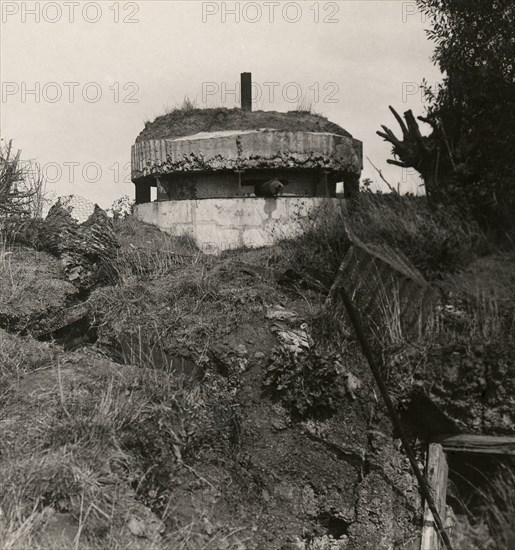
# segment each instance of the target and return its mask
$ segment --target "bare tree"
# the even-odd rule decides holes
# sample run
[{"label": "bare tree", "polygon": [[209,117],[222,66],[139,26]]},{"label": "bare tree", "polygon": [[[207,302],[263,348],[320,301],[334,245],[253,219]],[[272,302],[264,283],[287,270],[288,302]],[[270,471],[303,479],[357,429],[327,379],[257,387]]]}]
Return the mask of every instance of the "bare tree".
[{"label": "bare tree", "polygon": [[5,144],[0,143],[0,217],[42,217],[46,191],[45,182],[38,165],[32,162],[25,162],[21,160],[21,150],[14,152],[11,140]]},{"label": "bare tree", "polygon": [[[405,122],[394,108],[390,106],[390,110],[401,128],[402,134],[401,140],[387,127],[382,125],[383,130],[376,133],[393,146],[392,152],[396,159],[387,159],[387,163],[406,168],[414,168],[419,172],[424,181],[427,197],[434,203],[440,199],[439,179],[442,175],[442,164],[452,161],[452,152],[447,148],[442,156],[443,142],[439,128],[433,126],[433,132],[427,137],[422,135],[418,123],[411,110],[404,112]],[[424,122],[429,122],[427,118],[417,117]]]}]

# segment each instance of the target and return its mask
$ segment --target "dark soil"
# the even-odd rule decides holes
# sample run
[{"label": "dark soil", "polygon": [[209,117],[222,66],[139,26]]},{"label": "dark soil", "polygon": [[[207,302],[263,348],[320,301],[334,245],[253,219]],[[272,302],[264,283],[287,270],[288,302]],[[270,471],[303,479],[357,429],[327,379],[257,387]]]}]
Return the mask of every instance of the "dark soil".
[{"label": "dark soil", "polygon": [[[35,537],[42,533],[50,542],[37,549],[59,548],[55,532],[69,531],[73,540],[80,521],[84,522],[80,548],[169,548],[319,550],[404,550],[417,547],[421,523],[421,503],[414,477],[351,332],[337,320],[320,316],[326,290],[276,276],[295,265],[286,245],[252,251],[234,251],[219,257],[204,257],[190,242],[171,238],[149,226],[128,219],[115,227],[120,248],[114,261],[117,282],[95,288],[87,300],[89,315],[78,325],[50,343],[0,330],[0,421],[4,433],[0,445],[0,506],[12,523],[37,513],[47,522],[34,528]],[[493,433],[514,433],[508,396],[512,393],[512,348],[494,341],[481,347],[445,348],[437,365],[431,355],[438,343],[419,341],[384,350],[389,388],[400,404],[417,387],[466,432],[487,428]],[[31,255],[10,254],[3,265],[5,306],[0,317],[35,318],[69,302],[64,281],[58,265],[50,255]],[[323,369],[332,369],[335,356],[347,377],[331,382],[343,391],[333,393],[313,371],[298,384],[284,384],[291,395],[265,385],[269,371],[278,368],[286,383],[292,375],[291,366],[306,365],[312,351],[324,357]],[[454,298],[456,306],[439,319],[454,343],[474,325],[465,306]],[[304,334],[310,346],[291,362],[279,362],[289,349],[284,335]],[[329,414],[316,415],[321,393],[336,395]],[[418,459],[423,462],[420,425],[413,425],[412,440]],[[93,336],[73,352],[70,345],[86,333]],[[0,529],[0,547],[16,535]],[[100,511],[80,520],[90,504]],[[279,320],[271,312],[289,314]],[[501,315],[491,319],[503,327]],[[423,409],[423,418],[435,416]],[[353,378],[352,390],[344,381]],[[491,270],[502,270],[499,262]]]}]

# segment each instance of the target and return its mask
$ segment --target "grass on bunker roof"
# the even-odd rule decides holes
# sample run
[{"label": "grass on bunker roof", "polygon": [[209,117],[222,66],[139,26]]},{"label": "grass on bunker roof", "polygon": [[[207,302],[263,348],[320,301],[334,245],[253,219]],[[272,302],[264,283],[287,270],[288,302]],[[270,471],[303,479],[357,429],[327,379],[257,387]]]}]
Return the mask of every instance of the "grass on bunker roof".
[{"label": "grass on bunker roof", "polygon": [[235,108],[231,109],[223,107],[201,109],[191,105],[187,108],[178,108],[158,117],[152,122],[147,122],[136,141],[141,141],[153,139],[173,139],[203,132],[212,132],[226,130],[256,130],[265,128],[288,131],[327,132],[348,137],[352,137],[350,133],[321,115],[303,110],[297,110],[288,112],[266,111],[245,111]]}]

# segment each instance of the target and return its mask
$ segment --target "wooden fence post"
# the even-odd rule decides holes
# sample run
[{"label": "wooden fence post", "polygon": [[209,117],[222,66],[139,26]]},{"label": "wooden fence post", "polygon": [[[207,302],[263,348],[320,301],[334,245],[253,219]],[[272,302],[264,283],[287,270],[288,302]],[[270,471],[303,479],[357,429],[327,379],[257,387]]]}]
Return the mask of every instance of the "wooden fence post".
[{"label": "wooden fence post", "polygon": [[[448,473],[448,466],[445,454],[442,445],[435,443],[430,443],[428,451],[426,477],[431,488],[435,503],[443,523],[445,523],[446,507],[446,500]],[[440,537],[434,521],[433,516],[426,501],[424,509],[423,526],[422,533],[421,550],[440,550],[442,546]]]}]

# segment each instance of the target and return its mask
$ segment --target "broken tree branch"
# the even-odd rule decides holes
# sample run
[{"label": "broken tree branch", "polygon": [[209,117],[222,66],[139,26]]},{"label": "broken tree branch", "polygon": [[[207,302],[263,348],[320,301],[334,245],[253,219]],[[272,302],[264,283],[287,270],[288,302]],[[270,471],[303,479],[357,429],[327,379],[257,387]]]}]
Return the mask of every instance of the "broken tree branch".
[{"label": "broken tree branch", "polygon": [[[441,131],[432,122],[433,132],[428,136],[423,136],[416,118],[411,110],[405,111],[404,118],[390,105],[390,110],[401,128],[403,137],[401,141],[388,127],[381,125],[382,130],[375,132],[392,146],[392,153],[395,158],[386,161],[390,164],[404,168],[414,168],[422,177],[428,198],[431,203],[437,204],[441,202],[440,189],[436,184],[435,168],[440,149],[444,147]],[[417,119],[425,121],[422,116]],[[440,170],[445,167],[439,166]]]},{"label": "broken tree branch", "polygon": [[397,194],[398,194],[397,190],[391,186],[391,184],[387,181],[383,175],[381,170],[377,168],[367,155],[367,159],[374,169],[375,169],[382,180],[388,187],[392,193]]},{"label": "broken tree branch", "polygon": [[396,119],[402,131],[405,138],[407,137],[409,132],[408,131],[407,127],[401,117],[397,112],[392,106],[389,106],[389,108],[392,113]]}]

